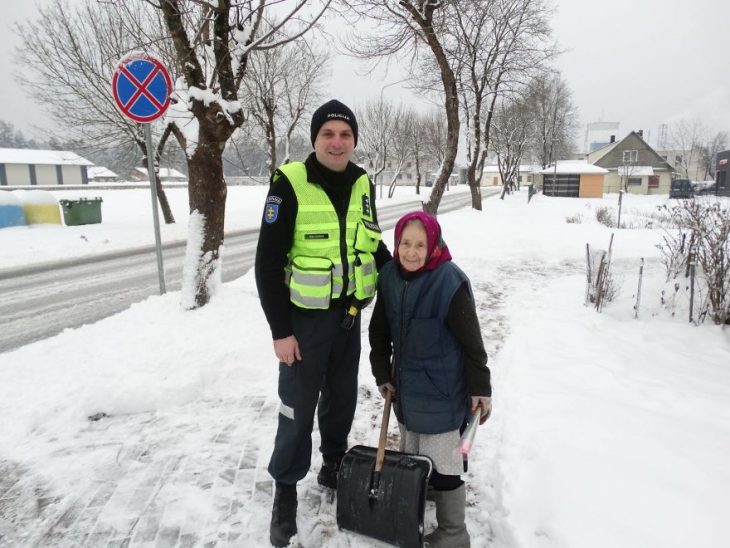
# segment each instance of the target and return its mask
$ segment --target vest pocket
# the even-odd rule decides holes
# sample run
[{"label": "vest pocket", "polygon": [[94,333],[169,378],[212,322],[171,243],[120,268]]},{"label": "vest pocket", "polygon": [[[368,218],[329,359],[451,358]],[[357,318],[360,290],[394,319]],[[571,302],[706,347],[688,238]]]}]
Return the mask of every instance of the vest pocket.
[{"label": "vest pocket", "polygon": [[362,301],[370,299],[375,296],[377,285],[377,271],[374,256],[370,253],[359,253],[356,258],[354,264],[355,292],[355,298]]},{"label": "vest pocket", "polygon": [[354,248],[358,251],[372,253],[376,251],[382,238],[381,230],[377,224],[373,222],[362,219],[358,222],[355,235]]},{"label": "vest pocket", "polygon": [[331,260],[319,257],[296,256],[292,261],[290,266],[291,274],[289,280],[290,299],[293,304],[302,308],[313,309],[325,309],[329,307],[332,291],[332,276],[333,264]]}]

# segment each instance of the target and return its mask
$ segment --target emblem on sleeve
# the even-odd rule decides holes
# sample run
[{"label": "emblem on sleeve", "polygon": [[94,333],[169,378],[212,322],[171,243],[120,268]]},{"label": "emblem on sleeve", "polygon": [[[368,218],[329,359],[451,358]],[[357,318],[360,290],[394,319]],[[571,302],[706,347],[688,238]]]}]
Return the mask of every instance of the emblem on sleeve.
[{"label": "emblem on sleeve", "polygon": [[264,217],[264,221],[269,224],[273,223],[278,219],[279,205],[277,204],[272,204],[270,203],[265,206]]},{"label": "emblem on sleeve", "polygon": [[368,194],[363,194],[362,197],[362,211],[363,215],[368,216],[372,215],[371,214],[370,198],[369,198]]}]

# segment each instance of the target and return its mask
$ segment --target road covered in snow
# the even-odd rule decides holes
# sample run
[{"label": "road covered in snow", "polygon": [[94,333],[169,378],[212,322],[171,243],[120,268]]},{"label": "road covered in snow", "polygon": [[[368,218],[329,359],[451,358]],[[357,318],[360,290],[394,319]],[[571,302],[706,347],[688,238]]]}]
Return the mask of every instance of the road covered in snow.
[{"label": "road covered in snow", "polygon": [[[144,245],[81,255],[74,258],[41,262],[34,262],[28,265],[0,269],[0,315],[5,326],[0,332],[0,353],[56,334],[67,328],[75,328],[127,309],[131,304],[160,293],[154,245]],[[222,276],[224,282],[240,277],[252,267],[258,236],[258,223],[262,200],[255,205],[256,215],[248,214],[236,224],[247,224],[251,227],[227,231]],[[71,236],[58,231],[71,231],[88,240],[85,232],[91,230],[98,239],[103,233],[103,224],[99,226],[90,225],[75,227],[48,226],[40,227],[16,227],[0,234],[7,242],[8,255],[22,257],[25,251],[18,248],[19,242],[11,242],[14,235],[40,238],[47,234],[57,237]],[[175,238],[175,232],[169,229],[163,249],[166,289],[174,292],[180,290],[185,252],[185,239]],[[393,202],[386,201],[380,215],[384,228],[391,228],[398,217],[407,211],[419,207],[419,202],[410,195]],[[124,209],[132,207],[126,193],[140,194],[137,190],[123,191],[105,191],[104,211],[113,219],[125,220]],[[461,191],[445,194],[440,210],[444,212],[470,205],[470,193]],[[233,211],[242,206],[232,202],[245,199],[254,202],[263,189],[231,187],[239,191],[230,193],[229,202]],[[142,234],[144,220],[132,218],[128,222],[130,245],[135,233]],[[57,256],[59,249],[47,249],[45,255]],[[32,246],[37,249],[45,244],[35,241]],[[175,189],[174,196],[180,196],[184,189]],[[119,236],[116,245],[120,246],[124,238]],[[490,188],[484,195],[495,193]],[[77,249],[72,246],[70,254]]]}]

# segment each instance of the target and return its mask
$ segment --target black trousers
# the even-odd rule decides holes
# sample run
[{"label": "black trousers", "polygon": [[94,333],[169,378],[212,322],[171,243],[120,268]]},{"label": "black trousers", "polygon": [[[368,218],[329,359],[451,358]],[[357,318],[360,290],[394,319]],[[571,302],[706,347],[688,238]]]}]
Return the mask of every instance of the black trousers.
[{"label": "black trousers", "polygon": [[341,325],[345,312],[345,304],[337,304],[326,310],[305,310],[296,308],[292,312],[292,325],[303,359],[290,367],[280,362],[278,391],[281,402],[274,448],[267,470],[276,481],[293,485],[306,476],[311,463],[313,421],[316,408],[321,440],[320,452],[324,455],[345,452],[357,402],[358,384],[358,370],[361,346],[360,335],[360,315],[350,330],[343,329]]}]

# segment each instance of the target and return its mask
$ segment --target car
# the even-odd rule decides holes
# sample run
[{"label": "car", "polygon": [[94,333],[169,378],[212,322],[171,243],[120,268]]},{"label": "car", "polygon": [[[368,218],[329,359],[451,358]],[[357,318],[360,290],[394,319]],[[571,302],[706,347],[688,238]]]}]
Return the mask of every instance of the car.
[{"label": "car", "polygon": [[693,182],[692,185],[695,195],[700,195],[715,194],[716,182],[713,180],[707,180],[705,181]]},{"label": "car", "polygon": [[676,179],[671,182],[669,198],[694,198],[694,190],[691,183],[690,179]]}]

